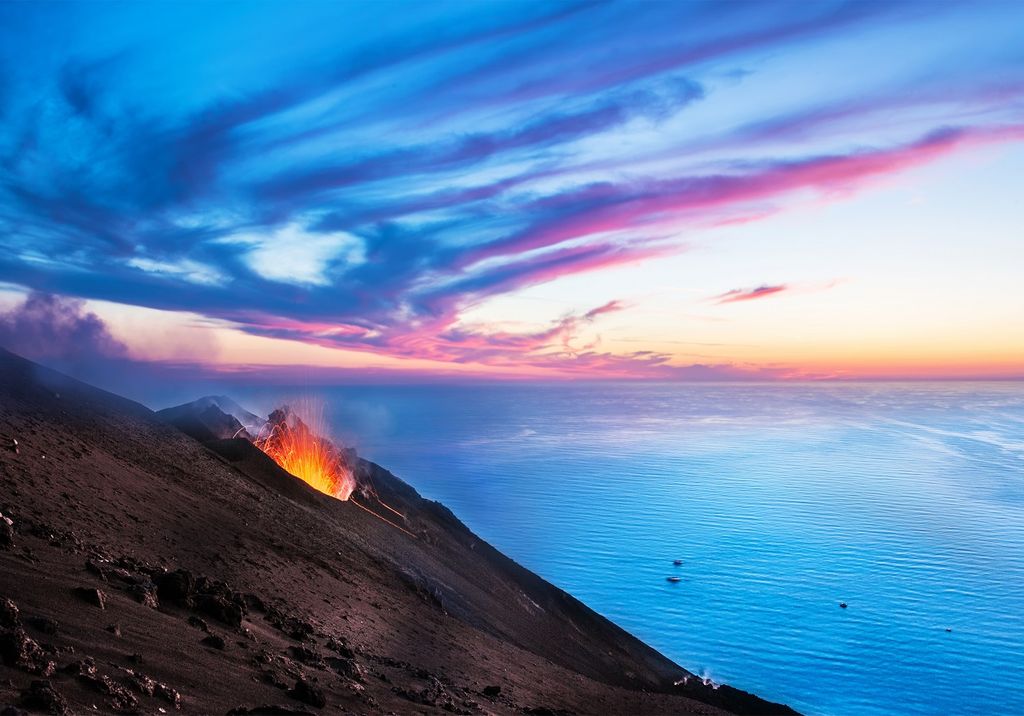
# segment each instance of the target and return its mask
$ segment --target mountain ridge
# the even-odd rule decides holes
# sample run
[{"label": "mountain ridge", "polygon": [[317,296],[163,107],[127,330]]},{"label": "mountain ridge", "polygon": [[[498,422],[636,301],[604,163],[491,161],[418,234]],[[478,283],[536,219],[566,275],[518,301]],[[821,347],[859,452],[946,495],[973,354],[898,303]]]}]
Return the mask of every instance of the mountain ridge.
[{"label": "mountain ridge", "polygon": [[[287,473],[245,439],[217,437],[202,442],[180,431],[146,408],[3,352],[0,356],[0,433],[20,447],[0,453],[3,476],[0,511],[14,520],[15,547],[0,551],[0,562],[19,578],[2,590],[23,612],[62,623],[56,637],[35,640],[44,658],[63,670],[75,665],[61,648],[93,656],[116,686],[138,653],[150,677],[179,691],[183,712],[208,713],[271,704],[312,707],[324,713],[448,712],[481,713],[642,713],[794,713],[728,686],[713,688],[478,538],[443,505],[421,498],[412,487],[379,466],[359,458],[356,470],[404,519],[411,537],[351,504],[322,495]],[[72,706],[88,703],[87,678],[53,670],[47,678]],[[26,701],[33,687],[24,669],[6,664],[11,686],[0,685],[0,703]],[[178,601],[165,599],[159,585],[182,570],[204,586]],[[83,609],[76,589],[106,591],[106,609]],[[232,615],[231,623],[207,627],[216,634],[191,633],[193,617],[213,623],[212,613]],[[113,616],[134,626],[113,638],[107,628]],[[90,559],[126,573],[100,567],[104,580],[87,567]],[[222,639],[225,649],[202,647],[206,637]],[[222,677],[204,689],[203,677],[213,672]]]}]

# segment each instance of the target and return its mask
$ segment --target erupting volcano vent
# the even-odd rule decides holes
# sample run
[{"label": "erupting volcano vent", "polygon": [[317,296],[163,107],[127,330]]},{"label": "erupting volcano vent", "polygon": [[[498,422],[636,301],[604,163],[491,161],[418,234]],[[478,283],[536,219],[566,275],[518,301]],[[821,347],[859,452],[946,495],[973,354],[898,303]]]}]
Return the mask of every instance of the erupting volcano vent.
[{"label": "erupting volcano vent", "polygon": [[356,486],[355,479],[341,452],[328,440],[320,436],[324,422],[322,409],[311,408],[303,411],[303,416],[313,424],[312,428],[287,406],[275,410],[253,442],[257,446],[288,472],[304,481],[316,489],[340,500],[348,500]]}]

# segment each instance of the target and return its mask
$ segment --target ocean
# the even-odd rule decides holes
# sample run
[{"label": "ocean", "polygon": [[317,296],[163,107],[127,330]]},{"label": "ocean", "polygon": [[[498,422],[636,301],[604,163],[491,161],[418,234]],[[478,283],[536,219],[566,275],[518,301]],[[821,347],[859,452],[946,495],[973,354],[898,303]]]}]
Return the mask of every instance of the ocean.
[{"label": "ocean", "polygon": [[[335,436],[412,484],[424,496],[444,502],[475,532],[527,567],[574,595],[694,673],[791,705],[808,715],[1024,714],[1024,385],[991,383],[817,384],[603,384],[343,387],[317,392],[326,400]],[[239,396],[266,410],[272,393],[265,390]]]}]

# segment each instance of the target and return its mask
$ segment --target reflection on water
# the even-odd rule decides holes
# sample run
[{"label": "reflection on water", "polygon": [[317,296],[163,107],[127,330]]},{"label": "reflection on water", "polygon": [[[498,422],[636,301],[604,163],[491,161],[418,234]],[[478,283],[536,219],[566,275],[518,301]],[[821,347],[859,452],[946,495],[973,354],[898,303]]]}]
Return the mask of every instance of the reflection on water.
[{"label": "reflection on water", "polygon": [[1024,713],[1024,384],[874,384],[862,385],[617,385],[343,388],[325,397],[334,405],[333,425],[365,454],[453,509],[473,530],[522,563],[559,585],[693,671],[792,705],[810,714],[879,714]]}]

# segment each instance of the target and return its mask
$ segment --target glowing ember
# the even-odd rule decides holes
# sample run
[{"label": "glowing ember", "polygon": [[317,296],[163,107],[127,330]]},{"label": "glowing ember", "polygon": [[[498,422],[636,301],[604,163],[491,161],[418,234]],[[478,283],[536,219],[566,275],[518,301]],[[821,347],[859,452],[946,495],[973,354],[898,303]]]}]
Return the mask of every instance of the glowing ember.
[{"label": "glowing ember", "polygon": [[322,492],[341,500],[348,500],[355,487],[355,480],[340,451],[331,442],[318,435],[324,423],[322,409],[303,409],[304,417],[312,423],[311,427],[286,407],[274,411],[269,417],[269,421],[254,440],[255,444],[285,470]]}]

